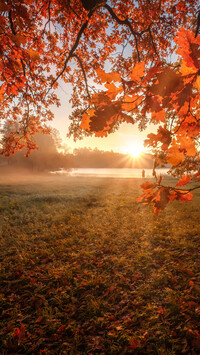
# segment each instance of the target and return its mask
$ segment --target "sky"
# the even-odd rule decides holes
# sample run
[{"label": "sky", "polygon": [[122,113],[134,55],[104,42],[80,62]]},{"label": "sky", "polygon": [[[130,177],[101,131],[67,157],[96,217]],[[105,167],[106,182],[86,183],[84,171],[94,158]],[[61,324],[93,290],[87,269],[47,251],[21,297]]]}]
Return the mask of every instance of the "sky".
[{"label": "sky", "polygon": [[[71,96],[71,90],[70,86],[64,86],[64,84],[60,84],[56,92],[57,95],[60,99],[61,107],[52,106],[52,111],[54,114],[55,118],[51,121],[50,125],[58,130],[60,134],[63,144],[67,146],[68,151],[73,152],[74,149],[81,148],[85,147],[94,149],[97,148],[100,150],[105,150],[109,151],[112,150],[116,152],[123,153],[130,153],[131,149],[131,146],[139,145],[143,142],[150,130],[149,128],[141,133],[135,125],[125,123],[121,124],[120,128],[115,132],[110,134],[106,137],[102,138],[94,137],[86,137],[80,140],[74,142],[73,138],[67,138],[68,128],[70,124],[69,116],[72,111],[71,103],[70,105],[69,101]],[[151,130],[155,131],[154,125]]]}]

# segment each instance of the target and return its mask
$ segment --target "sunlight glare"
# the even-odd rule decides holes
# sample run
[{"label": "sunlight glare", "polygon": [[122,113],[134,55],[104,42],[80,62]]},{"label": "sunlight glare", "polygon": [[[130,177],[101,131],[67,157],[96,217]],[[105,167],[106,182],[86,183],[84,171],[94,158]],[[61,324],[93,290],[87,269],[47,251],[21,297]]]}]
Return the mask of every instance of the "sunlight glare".
[{"label": "sunlight glare", "polygon": [[144,152],[144,148],[143,143],[139,141],[136,141],[131,144],[131,145],[127,147],[127,153],[133,157],[133,158],[137,158],[142,154],[140,153]]}]

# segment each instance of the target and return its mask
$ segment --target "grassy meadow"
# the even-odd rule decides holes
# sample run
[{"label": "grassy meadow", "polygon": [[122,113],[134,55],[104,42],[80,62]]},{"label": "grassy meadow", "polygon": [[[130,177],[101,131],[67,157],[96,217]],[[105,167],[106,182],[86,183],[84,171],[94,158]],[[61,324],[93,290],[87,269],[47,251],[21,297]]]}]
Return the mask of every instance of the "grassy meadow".
[{"label": "grassy meadow", "polygon": [[200,354],[200,348],[200,220],[199,216],[200,191],[196,190],[193,201],[185,203],[179,202],[172,203],[158,215],[154,214],[151,206],[139,205],[136,201],[142,179],[132,179],[52,177],[24,180],[19,185],[8,179],[0,183],[0,259],[1,263],[0,282],[0,349],[2,354],[126,354]]}]

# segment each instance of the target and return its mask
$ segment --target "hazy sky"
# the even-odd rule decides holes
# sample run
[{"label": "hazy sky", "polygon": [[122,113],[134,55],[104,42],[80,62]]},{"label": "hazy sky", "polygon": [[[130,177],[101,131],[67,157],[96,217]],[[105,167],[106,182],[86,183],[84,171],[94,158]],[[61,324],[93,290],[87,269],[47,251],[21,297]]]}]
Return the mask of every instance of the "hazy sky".
[{"label": "hazy sky", "polygon": [[[130,146],[136,142],[140,142],[144,140],[149,132],[149,129],[145,131],[141,132],[138,130],[136,125],[124,123],[120,126],[119,130],[111,134],[104,138],[90,137],[85,137],[84,139],[74,142],[72,138],[66,138],[66,136],[68,129],[70,123],[69,116],[72,110],[71,105],[69,102],[71,95],[70,85],[59,84],[59,87],[56,92],[61,101],[61,106],[57,108],[56,106],[51,107],[53,112],[54,112],[55,116],[54,120],[50,124],[51,126],[57,128],[63,141],[68,147],[71,151],[75,148],[89,147],[93,149],[97,148],[101,150],[111,150],[122,153],[129,153]],[[154,132],[156,127],[153,127]]]}]

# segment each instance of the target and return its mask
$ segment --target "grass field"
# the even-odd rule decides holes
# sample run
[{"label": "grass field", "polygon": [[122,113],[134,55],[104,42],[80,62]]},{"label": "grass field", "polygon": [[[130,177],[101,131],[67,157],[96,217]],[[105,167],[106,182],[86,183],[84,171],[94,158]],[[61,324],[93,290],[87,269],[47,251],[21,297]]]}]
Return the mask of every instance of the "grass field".
[{"label": "grass field", "polygon": [[0,185],[0,257],[1,262],[0,285],[0,346],[2,354],[179,354],[200,354],[200,348],[200,253],[200,217],[199,212],[200,192],[196,191],[193,202],[174,202],[158,215],[154,214],[151,207],[137,204],[136,198],[139,194],[140,179],[59,178],[55,181],[51,179],[26,182],[16,185],[8,180]]}]

